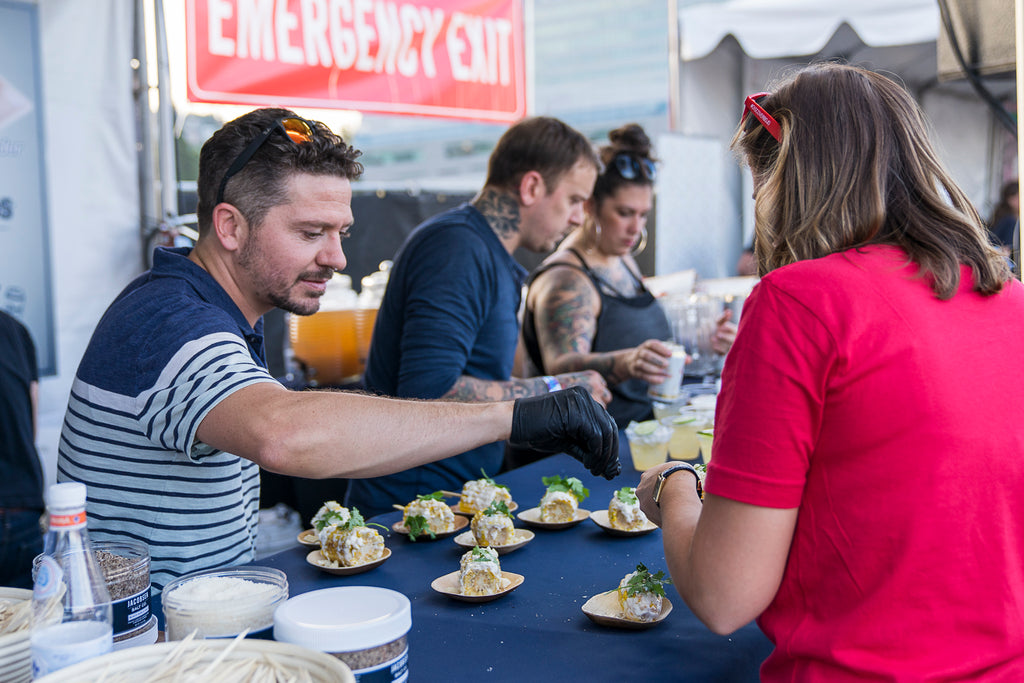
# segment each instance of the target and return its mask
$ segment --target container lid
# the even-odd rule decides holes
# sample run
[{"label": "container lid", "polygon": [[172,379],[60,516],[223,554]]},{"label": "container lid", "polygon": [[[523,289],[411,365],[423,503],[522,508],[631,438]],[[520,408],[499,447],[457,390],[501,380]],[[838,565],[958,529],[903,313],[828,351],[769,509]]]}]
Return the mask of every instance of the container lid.
[{"label": "container lid", "polygon": [[409,599],[401,593],[384,588],[363,586],[345,586],[313,591],[291,598],[276,609],[274,621],[274,640],[296,644],[326,652],[351,652],[383,645],[406,635],[411,627],[411,607]]},{"label": "container lid", "polygon": [[87,492],[85,484],[78,482],[65,482],[51,485],[47,490],[46,497],[46,503],[48,507],[59,509],[84,507],[86,503],[86,494]]}]

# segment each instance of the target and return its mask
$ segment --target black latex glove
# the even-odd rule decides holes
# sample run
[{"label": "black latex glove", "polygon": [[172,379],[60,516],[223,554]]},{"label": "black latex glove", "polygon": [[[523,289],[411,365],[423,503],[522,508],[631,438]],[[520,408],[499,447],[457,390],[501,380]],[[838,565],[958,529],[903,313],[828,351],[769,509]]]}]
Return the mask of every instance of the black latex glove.
[{"label": "black latex glove", "polygon": [[618,456],[618,431],[614,421],[601,404],[594,400],[583,386],[574,386],[567,389],[533,397],[517,399],[514,406],[510,445],[547,453],[565,452],[579,460],[592,474],[611,479],[621,472]]}]

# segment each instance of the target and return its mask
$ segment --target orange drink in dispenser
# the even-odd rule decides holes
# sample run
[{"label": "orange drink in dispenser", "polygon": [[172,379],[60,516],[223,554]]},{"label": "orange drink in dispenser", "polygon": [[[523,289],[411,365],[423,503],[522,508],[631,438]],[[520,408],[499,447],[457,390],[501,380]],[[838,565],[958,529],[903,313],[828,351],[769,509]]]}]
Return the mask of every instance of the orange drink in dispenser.
[{"label": "orange drink in dispenser", "polygon": [[360,361],[358,307],[357,296],[351,286],[351,280],[349,276],[336,273],[327,286],[327,290],[321,300],[320,311],[310,316],[300,316],[292,314],[289,318],[289,339],[295,359],[304,366],[307,382],[318,385],[340,385],[358,380],[363,370]]},{"label": "orange drink in dispenser", "polygon": [[309,316],[290,315],[289,336],[292,350],[296,359],[304,366],[308,380],[319,385],[339,385],[357,381],[363,372],[358,331],[359,309],[352,308],[343,310],[321,311]]}]

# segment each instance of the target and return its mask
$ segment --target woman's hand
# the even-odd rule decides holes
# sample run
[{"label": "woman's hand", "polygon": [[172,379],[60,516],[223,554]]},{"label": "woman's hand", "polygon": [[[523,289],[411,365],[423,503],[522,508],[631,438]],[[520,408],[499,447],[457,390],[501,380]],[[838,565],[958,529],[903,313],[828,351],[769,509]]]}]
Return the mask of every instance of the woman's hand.
[{"label": "woman's hand", "polygon": [[712,336],[711,343],[713,349],[716,353],[724,355],[729,351],[736,338],[737,330],[737,325],[731,321],[732,314],[732,310],[727,308],[716,321],[716,330]]},{"label": "woman's hand", "polygon": [[672,351],[662,340],[650,339],[636,347],[621,352],[621,357],[616,364],[615,373],[617,381],[634,378],[643,380],[651,384],[659,384],[667,378]]},{"label": "woman's hand", "polygon": [[651,468],[643,473],[635,492],[641,509],[650,521],[660,527],[662,523],[661,509],[653,503],[653,497],[659,474],[676,463],[672,462],[668,462]]}]

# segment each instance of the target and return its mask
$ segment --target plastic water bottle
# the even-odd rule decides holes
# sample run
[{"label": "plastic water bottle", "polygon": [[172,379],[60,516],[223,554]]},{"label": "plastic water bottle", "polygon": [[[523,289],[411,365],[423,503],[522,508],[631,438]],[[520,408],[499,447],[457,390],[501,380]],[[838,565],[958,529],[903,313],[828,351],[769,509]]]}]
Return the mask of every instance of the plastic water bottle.
[{"label": "plastic water bottle", "polygon": [[49,487],[46,496],[49,524],[44,543],[44,552],[37,560],[33,593],[33,626],[30,639],[31,645],[33,677],[37,678],[85,659],[110,652],[113,644],[111,601],[101,569],[90,545],[86,528],[86,486],[80,483],[61,483]]}]

